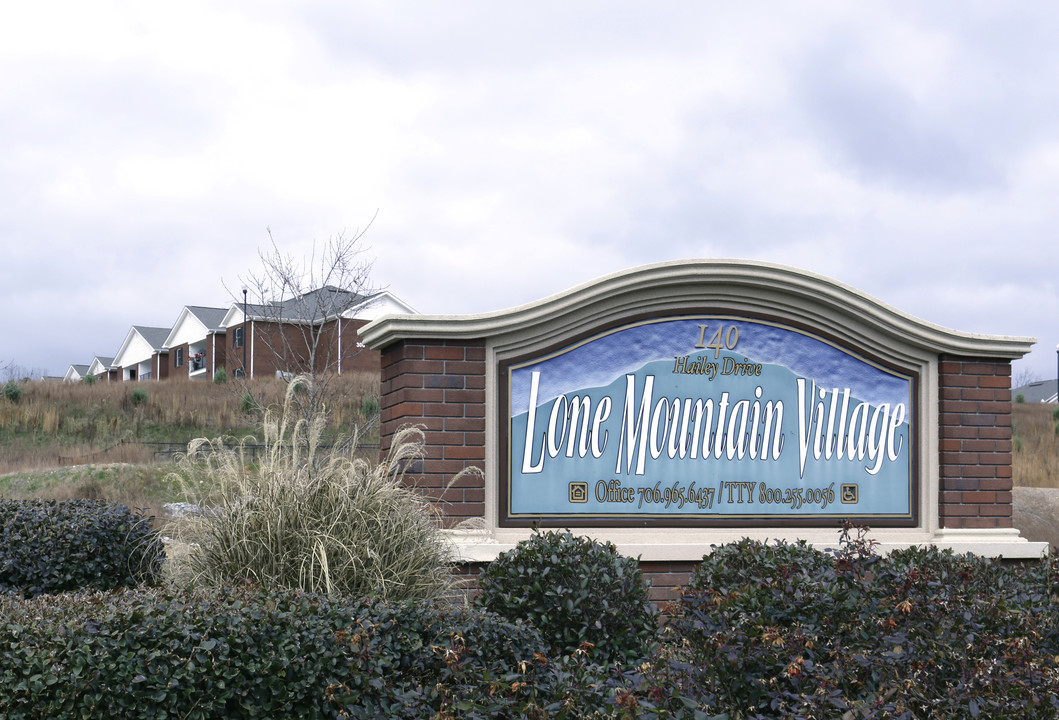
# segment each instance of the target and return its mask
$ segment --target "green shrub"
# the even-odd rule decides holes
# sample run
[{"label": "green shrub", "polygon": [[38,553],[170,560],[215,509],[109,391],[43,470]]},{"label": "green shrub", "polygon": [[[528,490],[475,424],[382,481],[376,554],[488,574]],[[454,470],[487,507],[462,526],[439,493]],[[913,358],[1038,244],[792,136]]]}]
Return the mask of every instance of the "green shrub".
[{"label": "green shrub", "polygon": [[526,620],[539,629],[555,654],[570,654],[587,642],[594,646],[592,657],[602,662],[642,658],[647,653],[656,631],[656,620],[650,609],[646,586],[636,560],[620,555],[612,543],[601,543],[566,532],[534,532],[530,539],[520,542],[513,550],[503,553],[485,568],[480,578],[480,593],[476,603],[511,620]]},{"label": "green shrub", "polygon": [[13,403],[17,404],[20,402],[22,394],[22,389],[20,384],[13,380],[9,380],[4,386],[3,393],[6,398]]},{"label": "green shrub", "polygon": [[729,592],[743,589],[749,584],[759,582],[774,584],[793,577],[810,582],[822,572],[832,570],[834,562],[832,557],[800,540],[790,543],[782,540],[765,542],[745,538],[737,542],[713,547],[691,574],[688,587],[697,590],[712,589]]},{"label": "green shrub", "polygon": [[103,590],[159,581],[164,556],[161,543],[148,518],[130,511],[126,506],[110,502],[83,500],[0,500],[0,592],[14,592],[28,597],[88,588]]},{"label": "green shrub", "polygon": [[379,398],[369,395],[362,399],[360,411],[361,415],[366,418],[372,418],[379,415],[380,411]]},{"label": "green shrub", "polygon": [[94,375],[89,374],[82,377],[80,382],[86,385],[90,385],[95,384],[98,378]]},{"label": "green shrub", "polygon": [[436,525],[432,507],[402,480],[406,466],[423,451],[421,431],[411,428],[396,433],[389,458],[381,463],[354,456],[349,448],[320,449],[323,418],[309,422],[299,419],[293,398],[299,384],[309,382],[301,377],[289,385],[284,410],[278,417],[270,410],[264,414],[262,449],[252,465],[246,446],[257,441],[246,437],[240,445],[230,446],[223,441],[193,440],[181,466],[184,480],[205,479],[185,484],[194,503],[210,511],[184,517],[183,536],[197,545],[182,565],[195,582],[216,586],[249,580],[269,588],[290,588],[390,600],[433,599],[449,591],[452,581],[449,544]]},{"label": "green shrub", "polygon": [[131,401],[134,406],[138,406],[146,403],[148,399],[148,392],[143,388],[137,387],[132,390],[131,395]]},{"label": "green shrub", "polygon": [[0,599],[0,717],[31,719],[79,717],[148,718],[312,718],[435,717],[452,696],[455,677],[477,679],[474,695],[489,698],[490,682],[544,651],[544,642],[530,626],[509,623],[489,613],[420,603],[399,605],[248,587],[210,591],[175,591],[164,587],[117,594],[72,594],[44,600]]},{"label": "green shrub", "polygon": [[240,403],[240,411],[244,414],[253,414],[258,408],[258,403],[250,392],[246,392],[242,397]]},{"label": "green shrub", "polygon": [[[1057,712],[1059,629],[1050,594],[1059,575],[1052,563],[1024,569],[969,555],[959,556],[932,548],[912,548],[881,558],[874,554],[865,530],[846,526],[834,562],[820,562],[809,548],[779,545],[772,549],[746,540],[714,551],[712,566],[702,574],[714,578],[686,591],[668,625],[670,656],[657,658],[648,674],[666,690],[664,696],[737,717],[802,718],[858,717],[949,718],[1054,718]],[[785,566],[800,555],[807,566],[804,575]]]},{"label": "green shrub", "polygon": [[[786,624],[796,621],[815,627],[829,622],[834,611],[831,597],[820,580],[822,575],[834,573],[834,559],[801,540],[791,543],[782,541],[768,542],[744,539],[737,542],[713,548],[691,575],[688,589],[706,591],[719,604],[737,611],[758,614],[768,624]],[[774,603],[777,596],[790,597],[790,603]]]},{"label": "green shrub", "polygon": [[1015,402],[1019,404],[1021,404],[1025,402],[1025,398],[1024,394],[1020,393],[1017,393],[1015,397]]},{"label": "green shrub", "polygon": [[225,368],[221,367],[217,368],[214,374],[213,381],[216,384],[224,384],[228,381],[228,376]]},{"label": "green shrub", "polygon": [[1059,421],[1059,407],[1058,407],[1053,410],[1052,416],[1054,420]]}]

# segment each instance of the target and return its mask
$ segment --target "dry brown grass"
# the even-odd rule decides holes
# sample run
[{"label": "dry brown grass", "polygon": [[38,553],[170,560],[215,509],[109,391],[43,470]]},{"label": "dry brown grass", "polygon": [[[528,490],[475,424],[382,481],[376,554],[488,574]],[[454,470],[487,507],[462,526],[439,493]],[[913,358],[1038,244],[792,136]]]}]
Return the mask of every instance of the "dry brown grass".
[{"label": "dry brown grass", "polygon": [[1059,435],[1056,431],[1057,421],[1053,416],[1057,406],[1053,404],[1032,403],[1013,403],[1013,481],[1015,486],[1054,488],[1059,487]]},{"label": "dry brown grass", "polygon": [[[277,379],[254,379],[246,386],[235,380],[219,386],[211,382],[172,380],[131,382],[97,382],[91,385],[42,382],[26,383],[18,404],[0,398],[0,473],[97,463],[151,463],[156,449],[140,443],[166,441],[185,443],[194,437],[233,433],[248,433],[258,426],[260,417],[242,412],[242,398],[248,390],[262,407],[279,406],[283,402],[286,384]],[[330,404],[332,428],[364,423],[360,413],[360,401],[367,395],[378,396],[378,377],[366,373],[344,375],[334,379],[335,401]],[[148,400],[138,405],[132,400],[135,388],[145,390]]]}]

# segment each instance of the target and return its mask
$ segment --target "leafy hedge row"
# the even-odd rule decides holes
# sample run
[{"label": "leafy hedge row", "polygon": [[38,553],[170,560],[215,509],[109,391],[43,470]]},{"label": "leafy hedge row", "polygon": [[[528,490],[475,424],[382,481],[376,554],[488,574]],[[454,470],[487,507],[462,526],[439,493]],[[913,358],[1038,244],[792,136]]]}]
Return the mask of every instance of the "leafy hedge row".
[{"label": "leafy hedge row", "polygon": [[0,500],[0,593],[18,593],[27,597],[83,589],[106,589],[156,583],[159,579],[164,556],[162,544],[147,518],[133,512],[124,505],[101,501],[79,500],[39,500]]},{"label": "leafy hedge row", "polygon": [[[716,548],[703,561],[680,600],[667,609],[667,621],[644,657],[631,661],[585,638],[571,650],[549,609],[526,613],[541,629],[479,609],[426,604],[396,605],[246,587],[196,592],[144,587],[124,592],[68,594],[28,599],[0,595],[0,718],[126,717],[551,718],[686,718],[694,720],[1044,718],[1059,717],[1059,560],[1018,567],[932,549],[911,549],[879,557],[861,529],[845,528],[840,551],[830,556],[801,543],[768,544],[747,540]],[[587,637],[583,624],[603,624],[608,608],[600,601],[593,612],[587,586],[578,582],[573,596],[542,583],[540,596],[587,609],[566,619],[570,638]],[[526,579],[534,571],[568,580],[556,566],[579,558],[555,553],[523,556],[524,568],[509,576]],[[537,540],[539,549],[572,542],[553,534]],[[610,551],[598,556],[607,572],[614,572]]]},{"label": "leafy hedge row", "polygon": [[418,604],[391,605],[282,591],[248,589],[173,592],[162,588],[144,588],[118,593],[78,593],[30,599],[0,598],[0,716],[14,720],[22,718],[115,717],[139,718],[426,717],[441,711],[451,712],[468,697],[461,688],[471,684],[488,698],[488,683],[539,664],[547,647],[534,629],[479,610]]}]

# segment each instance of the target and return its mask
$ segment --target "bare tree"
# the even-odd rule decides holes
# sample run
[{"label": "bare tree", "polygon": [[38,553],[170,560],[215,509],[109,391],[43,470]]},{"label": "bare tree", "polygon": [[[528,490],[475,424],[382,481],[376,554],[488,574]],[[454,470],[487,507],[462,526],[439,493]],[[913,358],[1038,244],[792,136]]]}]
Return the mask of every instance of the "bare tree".
[{"label": "bare tree", "polygon": [[1012,389],[1023,387],[1030,384],[1038,381],[1042,379],[1040,374],[1027,367],[1022,367],[1015,370],[1012,380]]},{"label": "bare tree", "polygon": [[45,370],[38,368],[27,368],[17,364],[12,360],[4,364],[0,364],[0,381],[4,382],[15,381],[26,381],[35,378],[42,378],[45,374]]},{"label": "bare tree", "polygon": [[289,377],[299,374],[309,376],[310,386],[295,397],[304,419],[322,418],[326,402],[338,400],[335,379],[344,366],[348,368],[359,349],[356,327],[349,323],[348,311],[367,303],[379,291],[370,284],[372,262],[364,258],[363,237],[370,226],[365,227],[350,234],[340,234],[318,244],[314,242],[310,258],[298,258],[283,252],[268,229],[270,249],[259,251],[261,270],[240,278],[256,301],[246,312],[256,324],[254,342],[260,343],[271,362],[261,362],[267,372]]}]

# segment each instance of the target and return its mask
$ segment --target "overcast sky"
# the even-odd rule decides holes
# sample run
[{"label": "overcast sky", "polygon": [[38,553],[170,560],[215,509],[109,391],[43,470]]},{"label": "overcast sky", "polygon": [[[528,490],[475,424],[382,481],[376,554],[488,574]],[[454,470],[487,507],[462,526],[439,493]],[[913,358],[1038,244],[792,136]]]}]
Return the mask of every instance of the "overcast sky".
[{"label": "overcast sky", "polygon": [[69,365],[116,353],[131,325],[171,326],[184,305],[228,306],[273,236],[284,253],[304,257],[317,241],[370,226],[363,240],[374,281],[425,313],[478,313],[520,305],[617,270],[664,260],[717,257],[772,261],[831,276],[915,316],[961,331],[1038,337],[1038,347],[1014,371],[1055,378],[1059,311],[1059,4],[1047,2],[523,2],[41,2],[5,3],[0,13],[0,361],[61,376]]}]

